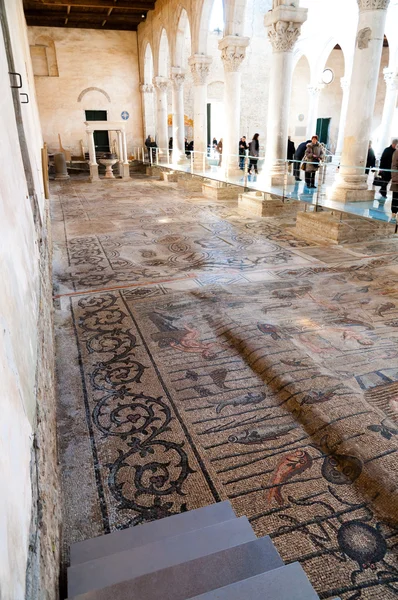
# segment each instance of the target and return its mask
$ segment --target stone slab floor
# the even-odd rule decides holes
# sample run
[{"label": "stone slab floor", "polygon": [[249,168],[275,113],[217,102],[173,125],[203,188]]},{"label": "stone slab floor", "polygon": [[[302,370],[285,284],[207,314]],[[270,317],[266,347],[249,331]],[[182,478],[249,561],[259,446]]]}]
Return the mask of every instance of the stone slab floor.
[{"label": "stone slab floor", "polygon": [[300,560],[322,599],[340,596],[342,600],[398,598],[398,501],[398,236],[342,246],[315,245],[292,236],[290,220],[252,218],[239,214],[236,203],[210,202],[199,194],[185,195],[175,186],[137,175],[132,183],[104,182],[94,185],[77,180],[52,186],[55,300],[59,399],[59,452],[63,475],[65,567],[69,543],[230,498],[238,515],[247,515],[257,535],[270,534],[285,562]]}]

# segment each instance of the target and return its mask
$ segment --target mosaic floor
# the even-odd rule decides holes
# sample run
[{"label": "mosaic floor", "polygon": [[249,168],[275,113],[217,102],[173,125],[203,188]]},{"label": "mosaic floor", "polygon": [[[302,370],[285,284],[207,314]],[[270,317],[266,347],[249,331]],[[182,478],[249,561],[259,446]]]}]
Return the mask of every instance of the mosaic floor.
[{"label": "mosaic floor", "polygon": [[54,269],[59,400],[59,449],[63,475],[65,510],[65,544],[230,498],[238,515],[247,515],[257,535],[270,534],[285,562],[300,560],[321,598],[390,600],[398,597],[398,267],[398,236],[344,246],[319,246],[294,237],[289,219],[245,217],[234,203],[211,202],[197,194],[185,195],[172,185],[141,177],[130,184],[115,182],[92,185],[76,181],[52,186]]}]

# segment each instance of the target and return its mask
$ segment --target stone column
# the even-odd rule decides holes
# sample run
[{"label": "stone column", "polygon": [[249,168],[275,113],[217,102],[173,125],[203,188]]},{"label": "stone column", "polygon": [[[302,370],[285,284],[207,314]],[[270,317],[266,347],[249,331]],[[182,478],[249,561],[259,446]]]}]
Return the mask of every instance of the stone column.
[{"label": "stone column", "polygon": [[156,90],[157,120],[157,144],[160,150],[159,149],[160,156],[167,157],[168,149],[168,103],[167,99],[168,83],[168,79],[165,77],[158,76],[153,79],[153,83]]},{"label": "stone column", "polygon": [[90,180],[91,182],[99,180],[98,169],[98,164],[96,160],[96,155],[94,139],[94,131],[87,131],[88,139],[89,160],[90,172]]},{"label": "stone column", "polygon": [[336,184],[330,189],[330,198],[344,202],[373,200],[374,192],[368,189],[367,178],[365,171],[369,143],[371,134],[383,43],[387,10],[390,0],[357,0],[359,8],[359,17],[349,98],[340,171],[336,179]]},{"label": "stone column", "polygon": [[143,127],[145,139],[149,136],[155,137],[155,128],[154,101],[153,96],[154,88],[152,84],[140,84],[140,90],[142,94],[143,123],[144,127]]},{"label": "stone column", "polygon": [[294,6],[279,5],[279,0],[274,0],[274,8],[265,15],[264,23],[268,30],[268,37],[271,43],[273,50],[269,89],[267,132],[266,159],[262,178],[272,185],[283,185],[284,180],[285,166],[282,161],[286,160],[287,156],[288,126],[291,92],[293,64],[293,50],[301,31],[301,25],[306,21],[308,10]]},{"label": "stone column", "polygon": [[123,154],[122,177],[124,179],[129,179],[130,177],[130,169],[128,159],[127,147],[126,132],[122,130],[121,134],[122,156]]},{"label": "stone column", "polygon": [[189,64],[192,73],[194,84],[194,164],[196,168],[201,169],[205,162],[203,155],[206,156],[207,148],[207,78],[209,74],[212,57],[204,55],[194,54],[189,59]]},{"label": "stone column", "polygon": [[307,123],[306,138],[307,140],[312,138],[312,136],[316,134],[317,119],[318,117],[319,101],[321,93],[325,86],[325,84],[320,83],[315,85],[308,85],[309,100],[310,98],[309,104],[308,119]]},{"label": "stone column", "polygon": [[221,56],[224,67],[225,86],[224,91],[224,104],[226,116],[225,124],[226,126],[223,138],[223,165],[227,174],[235,171],[238,172],[238,150],[240,137],[241,87],[241,74],[240,69],[246,54],[246,49],[250,42],[250,38],[228,35],[219,42],[218,46],[221,51]]},{"label": "stone column", "polygon": [[185,162],[185,142],[184,99],[184,89],[185,75],[179,67],[171,67],[172,94],[173,116],[173,162]]},{"label": "stone column", "polygon": [[346,77],[342,77],[340,80],[341,87],[343,91],[342,106],[341,105],[340,120],[339,125],[338,138],[335,152],[336,156],[340,157],[343,149],[344,137],[344,132],[347,118],[348,102],[349,98],[350,82],[350,78]]},{"label": "stone column", "polygon": [[380,155],[386,147],[390,145],[392,138],[392,127],[394,118],[394,114],[397,106],[398,90],[398,71],[393,69],[385,68],[384,71],[384,77],[386,84],[386,94],[383,112],[382,122],[378,144],[378,155]]}]

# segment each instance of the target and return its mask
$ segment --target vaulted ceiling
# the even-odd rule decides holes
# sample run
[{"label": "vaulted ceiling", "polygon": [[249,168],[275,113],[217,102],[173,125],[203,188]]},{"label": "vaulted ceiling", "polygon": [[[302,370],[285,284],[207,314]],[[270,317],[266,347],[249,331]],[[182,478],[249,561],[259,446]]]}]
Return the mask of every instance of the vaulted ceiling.
[{"label": "vaulted ceiling", "polygon": [[136,31],[139,23],[145,20],[148,10],[153,10],[155,6],[155,0],[24,0],[24,11],[28,26],[35,26],[60,27]]}]

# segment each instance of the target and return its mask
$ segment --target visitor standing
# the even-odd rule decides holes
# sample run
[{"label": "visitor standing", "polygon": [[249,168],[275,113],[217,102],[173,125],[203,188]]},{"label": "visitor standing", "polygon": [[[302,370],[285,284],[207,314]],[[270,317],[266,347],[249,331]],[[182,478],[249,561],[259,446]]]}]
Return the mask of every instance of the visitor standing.
[{"label": "visitor standing", "polygon": [[244,136],[240,139],[239,144],[239,167],[242,171],[244,168],[244,162],[246,154],[246,150],[248,149],[248,145],[246,140],[246,136]]},{"label": "visitor standing", "polygon": [[398,144],[398,139],[394,139],[389,147],[385,148],[381,157],[379,166],[380,170],[380,175],[383,182],[380,188],[380,193],[385,199],[387,196],[387,187],[391,179],[392,158]]},{"label": "visitor standing", "polygon": [[370,140],[368,150],[366,168],[365,172],[368,176],[370,169],[374,169],[376,165],[376,158],[375,153],[372,147],[372,143]]},{"label": "visitor standing", "polygon": [[295,177],[296,181],[301,181],[300,172],[300,166],[301,162],[303,159],[306,151],[307,145],[311,143],[311,140],[306,140],[308,141],[303,142],[298,146],[296,151],[294,155],[294,161],[293,174]]},{"label": "visitor standing", "polygon": [[305,178],[306,184],[308,188],[316,189],[315,182],[315,175],[319,168],[319,165],[324,155],[323,149],[320,143],[317,135],[312,137],[311,142],[307,145],[305,154],[303,160],[305,164]]},{"label": "visitor standing", "polygon": [[223,139],[221,138],[218,143],[216,147],[216,149],[219,154],[218,166],[221,166],[222,162],[223,143]]},{"label": "visitor standing", "polygon": [[392,197],[392,201],[391,210],[393,219],[396,219],[398,210],[398,149],[396,149],[393,155],[392,162],[392,181],[391,185]]},{"label": "visitor standing", "polygon": [[150,151],[151,137],[152,136],[148,135],[145,141],[145,145],[147,149],[148,157],[148,161],[150,161]]},{"label": "visitor standing", "polygon": [[156,142],[155,139],[150,136],[149,137],[149,146],[150,150],[152,153],[152,161],[155,162],[156,162],[157,149],[158,147]]},{"label": "visitor standing", "polygon": [[289,168],[289,172],[291,172],[292,162],[293,161],[296,150],[294,142],[292,141],[290,136],[288,136],[287,154],[287,158],[289,163],[288,168]]},{"label": "visitor standing", "polygon": [[258,162],[260,146],[259,143],[259,135],[257,132],[253,137],[253,138],[249,145],[249,167],[248,171],[251,175],[253,169],[255,174],[258,174]]}]

